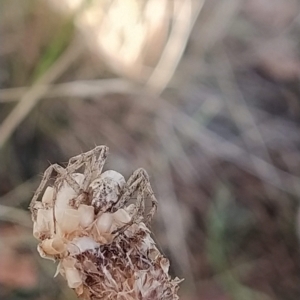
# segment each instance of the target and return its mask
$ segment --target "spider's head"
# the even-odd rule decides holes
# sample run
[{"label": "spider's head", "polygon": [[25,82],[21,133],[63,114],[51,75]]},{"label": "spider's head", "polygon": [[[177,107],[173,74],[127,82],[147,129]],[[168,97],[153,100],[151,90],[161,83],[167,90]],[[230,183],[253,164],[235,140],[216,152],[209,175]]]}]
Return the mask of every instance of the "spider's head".
[{"label": "spider's head", "polygon": [[120,193],[126,182],[124,178],[121,174],[117,172],[112,170],[108,170],[100,175],[100,177],[94,180],[90,185],[92,200],[92,204],[97,210],[101,210],[105,211],[115,203],[119,200]]}]

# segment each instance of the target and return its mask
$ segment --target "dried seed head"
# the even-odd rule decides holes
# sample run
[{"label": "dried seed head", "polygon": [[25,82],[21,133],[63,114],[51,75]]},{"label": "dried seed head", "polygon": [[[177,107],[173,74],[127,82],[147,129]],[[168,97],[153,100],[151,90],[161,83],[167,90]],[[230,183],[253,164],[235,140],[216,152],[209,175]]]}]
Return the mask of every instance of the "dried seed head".
[{"label": "dried seed head", "polygon": [[61,238],[55,237],[57,238],[49,239],[44,239],[40,245],[41,249],[48,255],[54,256],[57,255],[63,254],[66,250],[66,246],[64,242]]},{"label": "dried seed head", "polygon": [[85,251],[90,250],[94,250],[100,246],[100,244],[95,242],[96,241],[92,238],[87,236],[83,236],[83,237],[74,238],[68,245],[67,251],[68,250],[70,255],[77,255],[84,252]]},{"label": "dried seed head", "polygon": [[75,266],[76,262],[77,263],[76,259],[69,257],[64,259],[63,259],[60,265],[60,272],[66,279],[70,288],[74,288],[75,289],[81,286],[83,281],[82,280],[82,275],[77,269]]},{"label": "dried seed head", "polygon": [[79,217],[79,221],[80,225],[82,228],[86,228],[92,224],[94,220],[95,213],[94,212],[94,207],[88,205],[82,204],[78,206]]},{"label": "dried seed head", "polygon": [[33,230],[33,234],[35,238],[39,239],[48,238],[54,235],[54,230],[53,209],[53,208],[41,208],[37,210],[36,221],[37,222],[34,222]]},{"label": "dried seed head", "polygon": [[[124,177],[117,172],[111,170],[98,175],[97,179],[93,180],[95,172],[93,166],[87,164],[85,174],[74,173],[74,159],[64,173],[59,173],[53,187],[47,187],[41,201],[34,203],[32,211],[34,224],[33,229],[34,236],[41,241],[37,247],[41,257],[59,261],[57,272],[66,278],[69,287],[75,290],[80,299],[133,299],[154,299],[171,300],[178,299],[177,292],[179,281],[176,277],[173,281],[169,275],[169,261],[160,253],[151,237],[151,233],[148,227],[142,222],[143,217],[137,214],[142,206],[138,203],[127,205],[125,200],[123,207],[115,206],[122,195],[128,191]],[[144,170],[137,170],[133,178],[141,174],[140,183],[144,180],[148,180]],[[140,185],[138,198],[143,199],[144,195],[141,191],[150,185],[146,184]],[[83,190],[83,186],[88,186],[88,191]],[[95,162],[96,158],[92,157],[90,161]],[[79,166],[85,156],[80,160]],[[74,179],[78,186],[74,185]]]},{"label": "dried seed head", "polygon": [[112,228],[114,221],[113,214],[108,212],[107,212],[100,214],[100,215],[96,220],[94,226],[94,227],[97,231],[97,234],[101,236],[101,235],[112,232]]}]

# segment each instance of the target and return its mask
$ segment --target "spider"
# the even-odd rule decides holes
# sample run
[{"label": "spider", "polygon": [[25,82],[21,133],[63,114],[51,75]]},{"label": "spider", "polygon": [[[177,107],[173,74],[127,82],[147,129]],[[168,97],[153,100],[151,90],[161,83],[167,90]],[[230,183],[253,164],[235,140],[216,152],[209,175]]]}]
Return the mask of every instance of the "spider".
[{"label": "spider", "polygon": [[[30,204],[30,209],[34,217],[36,208],[35,204],[51,177],[54,170],[58,174],[54,182],[54,186],[53,207],[55,202],[57,193],[60,187],[66,182],[74,190],[76,197],[70,200],[70,205],[77,207],[81,204],[85,204],[92,205],[95,209],[95,213],[109,211],[113,212],[125,206],[136,192],[137,198],[134,211],[132,215],[131,221],[118,231],[123,231],[138,220],[143,220],[146,224],[150,223],[157,209],[157,201],[155,197],[149,181],[149,177],[146,171],[141,168],[136,170],[130,177],[127,182],[121,174],[111,170],[101,173],[108,154],[108,146],[98,146],[93,149],[85,153],[72,157],[65,168],[57,164],[50,165],[44,173],[42,180],[34,195]],[[144,217],[145,209],[145,195],[150,196],[152,205],[148,214]],[[78,178],[78,170],[83,168],[83,173],[82,180],[76,180],[76,175]]]}]

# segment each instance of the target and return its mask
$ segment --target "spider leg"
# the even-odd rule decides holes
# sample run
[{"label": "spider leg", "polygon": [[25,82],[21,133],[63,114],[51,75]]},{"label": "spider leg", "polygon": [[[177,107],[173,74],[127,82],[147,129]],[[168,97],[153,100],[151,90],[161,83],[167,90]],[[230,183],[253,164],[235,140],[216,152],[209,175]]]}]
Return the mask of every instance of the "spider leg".
[{"label": "spider leg", "polygon": [[66,169],[70,174],[74,173],[84,165],[86,165],[88,161],[88,157],[89,158],[86,154],[87,153],[84,153],[73,157],[69,159]]},{"label": "spider leg", "polygon": [[58,192],[60,187],[60,184],[65,180],[68,184],[75,192],[78,196],[81,192],[81,190],[80,186],[72,176],[71,177],[72,173],[67,169],[64,169],[64,168],[57,164],[55,164],[51,166],[56,172],[59,176],[56,180],[53,187],[54,188],[53,199],[53,214],[54,228],[54,232],[55,234],[57,229],[56,226],[56,209],[55,205],[57,197]]},{"label": "spider leg", "polygon": [[89,158],[86,155],[86,153],[84,153],[73,157],[69,159],[68,164],[66,168],[67,169],[72,173],[79,169],[82,166],[87,162],[85,161]]},{"label": "spider leg", "polygon": [[135,209],[133,213],[130,221],[120,228],[117,229],[112,232],[112,234],[116,234],[117,233],[119,235],[123,233],[132,225],[137,222],[142,221],[143,217],[144,209],[145,209],[144,202],[143,191],[140,186],[137,190],[138,190],[137,200]]},{"label": "spider leg", "polygon": [[149,181],[149,179],[147,179],[146,182],[146,191],[149,196],[150,196],[151,200],[151,208],[149,212],[146,217],[145,222],[147,224],[149,224],[152,220],[157,210],[158,202],[155,196]]},{"label": "spider leg", "polygon": [[[77,190],[74,189],[78,196],[75,200],[74,205],[79,205],[79,204],[87,201],[88,188],[92,181],[100,175],[108,153],[108,147],[104,146],[98,146],[93,149],[85,153],[76,156],[70,159],[68,165],[66,169],[67,173],[71,174],[84,165],[83,180],[81,187]],[[74,184],[71,185],[73,188]]]},{"label": "spider leg", "polygon": [[136,170],[131,176],[128,180],[124,188],[125,191],[124,192],[118,201],[115,205],[115,208],[120,209],[118,208],[123,208],[128,201],[129,201],[131,197],[138,188],[144,179],[142,176],[140,176],[139,170]]},{"label": "spider leg", "polygon": [[143,168],[138,168],[140,169],[135,170],[133,174],[130,177],[127,182],[127,183],[129,186],[133,184],[137,179],[142,177],[149,180],[149,177],[147,173]]},{"label": "spider leg", "polygon": [[148,193],[154,196],[149,180],[149,177],[147,173],[143,168],[139,168],[131,175],[127,182],[125,187],[124,188],[125,192],[124,192],[115,206],[118,209],[124,207],[124,206],[128,201],[132,195],[137,189],[137,187],[143,183],[146,186]]},{"label": "spider leg", "polygon": [[75,172],[77,170],[82,166],[85,165],[84,174],[84,181],[82,185],[82,190],[87,192],[87,189],[92,180],[96,178],[101,172],[107,157],[109,148],[106,146],[98,146],[93,149],[89,151],[73,157],[69,161],[66,169],[71,173]]},{"label": "spider leg", "polygon": [[157,210],[158,202],[155,196],[152,188],[150,183],[150,179],[148,173],[143,169],[139,169],[145,179],[144,185],[145,183],[145,189],[144,191],[150,196],[151,202],[151,208],[149,212],[146,217],[145,222],[147,224],[149,224],[152,220]]},{"label": "spider leg", "polygon": [[142,168],[135,171],[131,177],[129,178],[125,188],[125,191],[118,202],[116,203],[115,208],[119,209],[124,207],[133,194],[137,191],[137,195],[136,208],[135,212],[133,214],[131,222],[125,225],[126,227],[125,229],[121,228],[122,229],[115,231],[118,232],[121,230],[123,232],[130,226],[135,222],[136,222],[138,218],[143,217],[145,209],[145,194],[149,195],[151,199],[152,206],[149,212],[145,218],[145,223],[148,224],[152,221],[154,215],[157,209],[157,205],[158,201],[154,195],[152,188],[150,184],[149,177],[146,171]]},{"label": "spider leg", "polygon": [[91,156],[94,152],[97,147],[91,150],[80,154],[70,158],[68,164],[68,165],[79,164]]},{"label": "spider leg", "polygon": [[145,170],[141,168],[142,169],[138,169],[142,174],[145,180],[144,183],[145,184],[144,191],[150,196],[151,202],[151,208],[149,212],[146,217],[145,222],[147,224],[149,224],[152,220],[157,210],[158,202],[155,196],[152,188],[150,183],[150,179],[148,174]]},{"label": "spider leg", "polygon": [[53,170],[58,174],[61,176],[60,180],[66,180],[69,185],[73,188],[76,193],[80,193],[80,187],[76,181],[71,177],[69,173],[66,172],[66,169],[57,164],[53,164],[48,167],[44,173],[42,180],[33,197],[29,206],[31,211],[33,210],[34,205],[36,202],[39,196],[44,189],[47,183],[51,177]]},{"label": "spider leg", "polygon": [[82,185],[82,189],[83,191],[87,191],[89,185],[92,181],[93,176],[92,171],[94,165],[96,161],[96,157],[94,154],[92,157],[85,162],[84,175],[84,179]]},{"label": "spider leg", "polygon": [[43,175],[43,177],[40,184],[35,192],[33,197],[30,203],[29,207],[31,211],[32,212],[33,212],[33,208],[39,196],[44,189],[47,183],[51,177],[53,170],[53,164],[46,169],[46,170]]},{"label": "spider leg", "polygon": [[157,210],[157,206],[158,202],[155,196],[152,188],[150,182],[149,176],[147,172],[142,168],[135,170],[134,175],[138,178],[143,178],[142,183],[141,181],[142,191],[143,193],[147,193],[150,196],[151,200],[151,208],[145,219],[145,223],[148,224],[152,221],[153,217]]},{"label": "spider leg", "polygon": [[57,185],[54,185],[53,200],[53,208],[52,212],[54,227],[54,231],[55,235],[57,231],[56,222],[57,224],[56,219],[56,209],[55,205],[57,197],[58,189]]},{"label": "spider leg", "polygon": [[97,178],[101,173],[106,160],[108,155],[109,148],[106,146],[98,146],[89,152],[91,156],[90,160],[87,161],[86,166],[84,173],[83,190],[86,191],[93,180]]},{"label": "spider leg", "polygon": [[144,192],[142,188],[143,187],[139,187],[137,196],[136,207],[136,213],[133,214],[133,219],[137,219],[139,216],[142,217],[143,217],[145,209],[145,205]]},{"label": "spider leg", "polygon": [[102,173],[102,170],[106,161],[109,152],[109,148],[106,146],[99,146],[99,155],[94,166],[93,170],[92,171],[94,176],[96,172],[96,177],[98,177],[97,175]]},{"label": "spider leg", "polygon": [[96,146],[95,148],[91,150],[73,157],[69,159],[68,166],[66,167],[71,167],[75,170],[82,166],[86,161],[90,159],[90,157],[97,156],[97,154],[102,152],[103,151],[108,152],[108,147],[106,146]]},{"label": "spider leg", "polygon": [[76,181],[71,175],[72,173],[69,172],[69,170],[65,169],[59,165],[58,164],[54,164],[53,166],[52,164],[53,169],[62,177],[57,179],[62,182],[65,180],[72,189],[78,194],[82,191],[81,190],[80,186]]}]

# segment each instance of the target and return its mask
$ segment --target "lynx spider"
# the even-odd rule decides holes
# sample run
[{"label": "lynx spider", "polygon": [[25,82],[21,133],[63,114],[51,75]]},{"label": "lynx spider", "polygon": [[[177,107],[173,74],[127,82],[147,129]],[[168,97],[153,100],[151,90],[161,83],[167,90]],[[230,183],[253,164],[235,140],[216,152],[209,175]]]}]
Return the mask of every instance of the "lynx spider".
[{"label": "lynx spider", "polygon": [[[42,180],[34,195],[30,204],[30,208],[34,216],[35,204],[51,177],[54,170],[58,175],[54,183],[54,195],[53,206],[54,204],[58,188],[65,180],[77,195],[73,202],[77,205],[91,201],[91,203],[96,209],[100,204],[98,199],[91,199],[90,201],[92,191],[90,185],[94,180],[99,179],[108,154],[108,146],[98,146],[89,151],[71,158],[65,168],[57,164],[54,164],[48,167],[44,173]],[[157,209],[157,200],[155,197],[149,181],[149,177],[145,169],[139,168],[132,174],[120,192],[120,195],[117,201],[106,207],[105,211],[110,211],[124,208],[135,192],[137,195],[135,210],[133,213],[131,221],[119,230],[119,232],[124,231],[131,225],[139,220],[144,220],[146,224],[150,223]],[[71,175],[82,167],[84,168],[84,179],[80,186]],[[144,217],[145,207],[145,194],[150,196],[151,200],[151,208],[146,217]],[[106,192],[100,190],[100,192]]]}]

